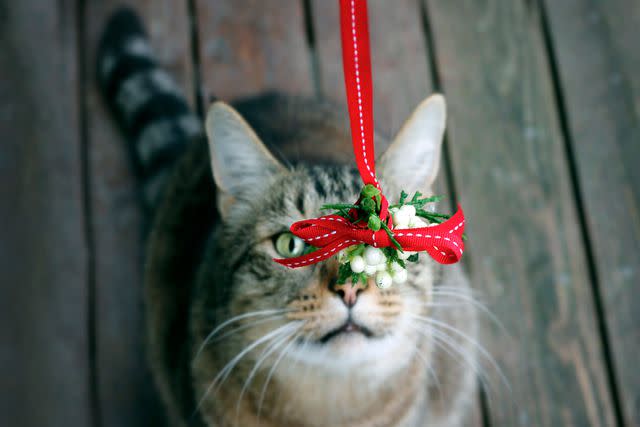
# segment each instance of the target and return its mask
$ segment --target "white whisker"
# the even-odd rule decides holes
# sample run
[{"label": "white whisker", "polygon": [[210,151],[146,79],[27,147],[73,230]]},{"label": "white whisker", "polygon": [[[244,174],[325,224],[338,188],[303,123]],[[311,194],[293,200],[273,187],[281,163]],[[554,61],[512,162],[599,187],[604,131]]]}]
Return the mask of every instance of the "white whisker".
[{"label": "white whisker", "polygon": [[281,315],[268,316],[269,317],[251,322],[248,323],[233,329],[221,335],[210,341],[211,342],[218,342],[230,336],[232,336],[242,331],[259,325],[281,319],[284,317]]},{"label": "white whisker", "polygon": [[299,328],[270,344],[265,348],[257,360],[244,383],[238,398],[236,408],[236,424],[239,417],[241,402],[245,392],[252,381],[259,368],[266,359],[290,339],[295,336]]},{"label": "white whisker", "polygon": [[265,395],[268,385],[278,366],[280,362],[288,352],[288,351],[291,346],[298,338],[302,334],[298,334],[285,346],[272,366],[268,373],[262,388],[258,404],[258,409],[257,414],[258,420],[260,420],[261,412],[264,399]]},{"label": "white whisker", "polygon": [[205,391],[198,404],[196,410],[199,409],[202,403],[211,390],[215,387],[214,395],[220,385],[224,383],[233,369],[242,358],[253,349],[262,344],[278,337],[283,334],[286,334],[300,327],[300,324],[292,322],[281,326],[273,330],[254,341],[246,347],[222,368]]},{"label": "white whisker", "polygon": [[487,315],[493,323],[497,325],[510,339],[511,337],[508,331],[504,325],[486,305],[476,299],[469,293],[463,292],[440,291],[439,289],[432,292],[432,295],[437,296],[445,296],[459,299],[469,303],[479,310],[483,313]]},{"label": "white whisker", "polygon": [[289,310],[275,309],[271,309],[269,310],[264,310],[245,313],[241,315],[235,316],[225,321],[213,329],[204,340],[196,354],[194,359],[197,359],[200,354],[213,337],[225,327],[230,324],[247,318],[259,316],[263,316],[277,314],[284,314]]},{"label": "white whisker", "polygon": [[416,345],[416,354],[424,363],[431,376],[433,377],[441,398],[444,402],[444,397],[440,381],[438,376],[431,363],[421,354],[420,350]]},{"label": "white whisker", "polygon": [[512,391],[509,382],[501,369],[495,360],[486,349],[475,340],[467,334],[454,327],[435,319],[427,317],[415,315],[411,315],[411,317],[429,324],[437,328],[438,327],[454,333],[462,338],[474,346],[486,359],[501,378],[502,381],[509,391],[510,392]]}]

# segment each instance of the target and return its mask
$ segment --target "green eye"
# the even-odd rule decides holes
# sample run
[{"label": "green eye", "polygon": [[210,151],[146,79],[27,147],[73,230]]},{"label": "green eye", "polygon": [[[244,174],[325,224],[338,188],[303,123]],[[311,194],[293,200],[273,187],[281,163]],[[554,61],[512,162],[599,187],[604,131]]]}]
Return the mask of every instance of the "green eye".
[{"label": "green eye", "polygon": [[287,258],[291,258],[296,257],[302,255],[306,246],[305,242],[301,239],[295,236],[289,232],[285,232],[276,236],[274,245],[276,250],[280,256]]}]

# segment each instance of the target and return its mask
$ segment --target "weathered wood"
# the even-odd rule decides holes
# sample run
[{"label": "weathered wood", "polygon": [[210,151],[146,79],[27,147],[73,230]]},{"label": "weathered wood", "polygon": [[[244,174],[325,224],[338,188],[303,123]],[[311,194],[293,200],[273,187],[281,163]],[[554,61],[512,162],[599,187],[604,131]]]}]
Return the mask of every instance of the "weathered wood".
[{"label": "weathered wood", "polygon": [[482,287],[491,309],[506,326],[515,339],[510,339],[496,327],[487,331],[483,344],[496,358],[511,384],[511,390],[504,387],[494,372],[489,399],[491,426],[610,426],[615,424],[587,268],[558,121],[548,66],[535,10],[520,1],[496,1],[480,2],[459,0],[439,1],[427,1],[434,33],[439,67],[450,108],[451,118],[449,130],[456,188],[468,217],[468,259],[475,287]]},{"label": "weathered wood", "polygon": [[635,106],[636,114],[640,114],[640,75],[637,71],[640,67],[640,49],[638,49],[638,29],[640,25],[640,6],[636,0],[595,0],[588,16],[596,24],[601,24],[607,31],[604,35],[608,40],[615,55],[618,68],[612,77],[613,83],[625,81],[630,87]]},{"label": "weathered wood", "polygon": [[[376,127],[388,137],[393,136],[418,104],[435,90],[431,71],[429,67],[428,50],[421,20],[421,9],[418,1],[389,2],[382,0],[370,0],[368,4],[374,92],[374,110]],[[312,7],[321,91],[323,96],[334,101],[347,118],[347,112],[340,39],[338,2],[328,2],[321,0],[314,0]],[[441,161],[441,168],[435,186],[437,193],[451,194],[451,189],[447,188],[446,177],[446,165],[443,157]],[[472,426],[482,426],[481,406],[476,405],[465,425]],[[376,150],[380,155],[386,148],[377,143]]]},{"label": "weathered wood", "polygon": [[205,104],[213,96],[224,100],[254,94],[262,91],[276,89],[284,92],[299,94],[311,92],[311,67],[305,39],[304,22],[301,0],[280,0],[277,7],[261,0],[240,0],[234,1],[212,0],[198,0],[196,9],[199,34],[201,72]]},{"label": "weathered wood", "polygon": [[137,181],[132,168],[124,136],[119,132],[106,108],[94,80],[97,42],[109,16],[118,5],[129,4],[139,13],[150,36],[152,46],[163,67],[169,70],[190,98],[193,92],[188,13],[186,3],[169,0],[123,1],[88,0],[86,4],[85,24],[87,31],[85,49],[87,76],[85,100],[88,123],[90,194],[92,218],[91,225],[95,246],[96,320],[98,399],[102,427],[116,426],[164,425],[164,412],[159,403],[149,372],[145,344],[142,271],[144,246],[143,229],[145,222],[140,204],[141,200]]},{"label": "weathered wood", "polygon": [[[635,425],[640,419],[640,371],[636,367],[640,346],[640,279],[640,174],[637,169],[640,164],[640,102],[634,105],[634,99],[640,101],[640,52],[637,48],[637,29],[640,24],[640,7],[633,7],[630,1],[596,2],[581,0],[559,1],[546,1],[546,7],[567,115],[588,228],[593,248],[593,258],[602,297],[617,382],[620,387],[621,407],[627,425]],[[633,28],[634,48],[625,47],[622,42],[630,41]]]},{"label": "weathered wood", "polygon": [[81,144],[76,84],[78,73],[76,42],[77,31],[74,18],[76,2],[42,2],[38,0],[2,2],[0,33],[0,130],[2,148],[0,158],[0,217],[2,221],[2,236],[0,240],[0,268],[2,272],[0,304],[0,387],[3,391],[0,406],[0,426],[44,427],[90,426],[92,417],[88,349],[87,308],[88,295],[87,274],[87,256],[82,198]]}]

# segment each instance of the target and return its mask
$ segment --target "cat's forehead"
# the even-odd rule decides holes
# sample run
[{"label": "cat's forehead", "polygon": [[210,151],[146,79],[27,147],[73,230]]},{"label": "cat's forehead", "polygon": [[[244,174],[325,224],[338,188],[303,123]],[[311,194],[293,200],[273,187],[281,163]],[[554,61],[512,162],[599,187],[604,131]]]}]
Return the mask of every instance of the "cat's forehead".
[{"label": "cat's forehead", "polygon": [[261,218],[258,231],[267,234],[287,230],[292,223],[304,219],[319,216],[327,213],[320,210],[322,204],[354,201],[362,185],[357,170],[348,166],[334,165],[314,165],[312,166],[299,166],[290,171],[274,184],[268,191],[259,207]]}]

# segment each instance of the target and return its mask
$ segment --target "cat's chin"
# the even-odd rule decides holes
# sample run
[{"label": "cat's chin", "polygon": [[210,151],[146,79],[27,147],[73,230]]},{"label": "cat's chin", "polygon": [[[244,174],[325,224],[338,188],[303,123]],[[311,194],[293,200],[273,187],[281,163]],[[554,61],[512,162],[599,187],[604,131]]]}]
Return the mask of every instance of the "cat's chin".
[{"label": "cat's chin", "polygon": [[392,333],[382,336],[369,336],[361,331],[343,331],[336,334],[325,342],[318,341],[311,344],[301,344],[293,347],[289,357],[293,360],[312,367],[316,370],[325,372],[329,374],[343,374],[356,369],[361,372],[368,369],[376,370],[376,375],[385,374],[381,371],[392,371],[400,369],[411,359],[414,346],[406,342],[406,335],[398,333]]}]

